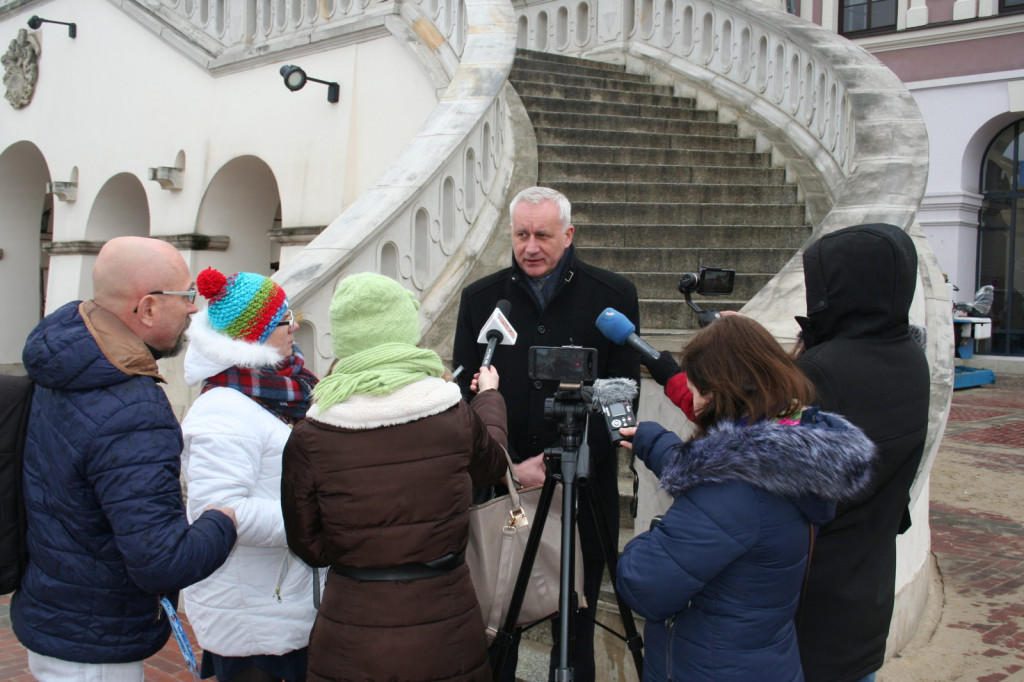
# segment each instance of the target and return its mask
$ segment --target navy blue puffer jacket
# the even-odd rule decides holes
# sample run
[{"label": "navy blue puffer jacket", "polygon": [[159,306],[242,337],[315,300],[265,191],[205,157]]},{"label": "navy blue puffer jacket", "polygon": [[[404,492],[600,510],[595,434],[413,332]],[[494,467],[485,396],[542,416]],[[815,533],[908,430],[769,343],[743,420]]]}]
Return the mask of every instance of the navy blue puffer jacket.
[{"label": "navy blue puffer jacket", "polygon": [[704,437],[685,444],[674,434],[653,423],[641,423],[633,440],[634,451],[661,480],[661,486],[676,498],[658,526],[634,538],[625,549],[617,567],[617,585],[626,602],[646,620],[644,680],[674,680],[687,682],[798,682],[803,680],[794,622],[807,562],[811,528],[830,520],[836,500],[857,495],[868,482],[874,446],[858,429],[839,417],[807,409],[799,426],[762,421],[751,425],[719,424]]},{"label": "navy blue puffer jacket", "polygon": [[142,660],[158,651],[167,642],[171,628],[159,608],[159,597],[166,594],[175,604],[178,590],[209,575],[225,560],[236,538],[232,521],[219,511],[206,512],[190,526],[186,518],[179,479],[182,439],[179,424],[161,387],[155,361],[145,345],[114,316],[91,303],[72,302],[46,317],[29,336],[23,356],[24,364],[36,384],[24,459],[24,489],[28,520],[29,565],[12,603],[12,621],[17,638],[31,651],[65,660],[88,663],[116,663]]}]

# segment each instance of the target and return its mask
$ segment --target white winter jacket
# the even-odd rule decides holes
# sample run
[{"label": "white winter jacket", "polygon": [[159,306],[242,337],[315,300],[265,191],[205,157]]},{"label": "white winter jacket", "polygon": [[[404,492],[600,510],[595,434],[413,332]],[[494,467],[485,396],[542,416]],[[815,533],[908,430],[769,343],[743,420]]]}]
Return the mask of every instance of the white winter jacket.
[{"label": "white winter jacket", "polygon": [[[200,395],[183,421],[184,447],[181,460],[187,488],[187,508],[190,519],[198,517],[208,505],[233,507],[238,523],[238,540],[226,563],[208,578],[184,590],[184,606],[201,648],[223,656],[280,655],[307,646],[314,617],[314,571],[288,550],[280,502],[281,457],[292,428],[240,391],[218,386]],[[256,367],[276,364],[281,358],[273,348],[231,339],[211,329],[205,310],[195,315],[189,331],[190,345],[184,360],[185,378],[191,386],[234,365]]]}]

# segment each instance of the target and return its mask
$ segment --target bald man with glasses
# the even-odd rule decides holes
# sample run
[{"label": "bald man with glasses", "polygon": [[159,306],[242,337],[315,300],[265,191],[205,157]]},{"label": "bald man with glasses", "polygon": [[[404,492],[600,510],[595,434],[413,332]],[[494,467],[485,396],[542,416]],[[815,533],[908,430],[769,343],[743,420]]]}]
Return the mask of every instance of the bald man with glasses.
[{"label": "bald man with glasses", "polygon": [[142,682],[143,660],[162,649],[172,631],[161,609],[161,596],[177,604],[177,591],[212,574],[224,561],[237,539],[233,509],[209,507],[191,526],[187,521],[179,479],[182,438],[179,423],[163,390],[157,360],[180,353],[191,314],[196,313],[194,280],[181,254],[166,241],[124,236],[105,243],[93,268],[94,299],[70,302],[44,318],[29,336],[23,354],[24,366],[35,384],[24,458],[24,494],[28,525],[29,564],[10,606],[15,635],[29,651],[29,667],[39,682],[74,679]]}]

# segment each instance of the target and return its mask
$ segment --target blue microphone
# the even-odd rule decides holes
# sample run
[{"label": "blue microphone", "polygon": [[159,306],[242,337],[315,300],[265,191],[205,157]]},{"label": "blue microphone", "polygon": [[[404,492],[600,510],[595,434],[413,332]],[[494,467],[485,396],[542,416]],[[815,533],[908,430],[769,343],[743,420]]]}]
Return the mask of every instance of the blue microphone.
[{"label": "blue microphone", "polygon": [[597,328],[604,336],[616,344],[628,346],[640,354],[648,357],[652,360],[659,360],[660,352],[639,337],[635,332],[635,326],[625,315],[610,307],[600,313],[596,321]]}]

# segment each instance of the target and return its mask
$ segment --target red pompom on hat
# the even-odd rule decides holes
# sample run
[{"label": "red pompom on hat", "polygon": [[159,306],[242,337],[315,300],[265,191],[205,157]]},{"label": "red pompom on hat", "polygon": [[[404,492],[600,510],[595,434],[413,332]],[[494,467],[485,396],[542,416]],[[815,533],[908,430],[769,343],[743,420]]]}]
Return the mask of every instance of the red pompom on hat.
[{"label": "red pompom on hat", "polygon": [[205,299],[212,300],[217,298],[225,292],[223,290],[226,283],[227,279],[222,273],[209,266],[199,274],[197,278],[197,290]]},{"label": "red pompom on hat", "polygon": [[255,273],[239,272],[227,277],[213,268],[207,268],[197,276],[197,291],[208,300],[207,316],[213,329],[235,339],[239,339],[252,343],[264,343],[290,308],[284,290],[269,278]]}]

